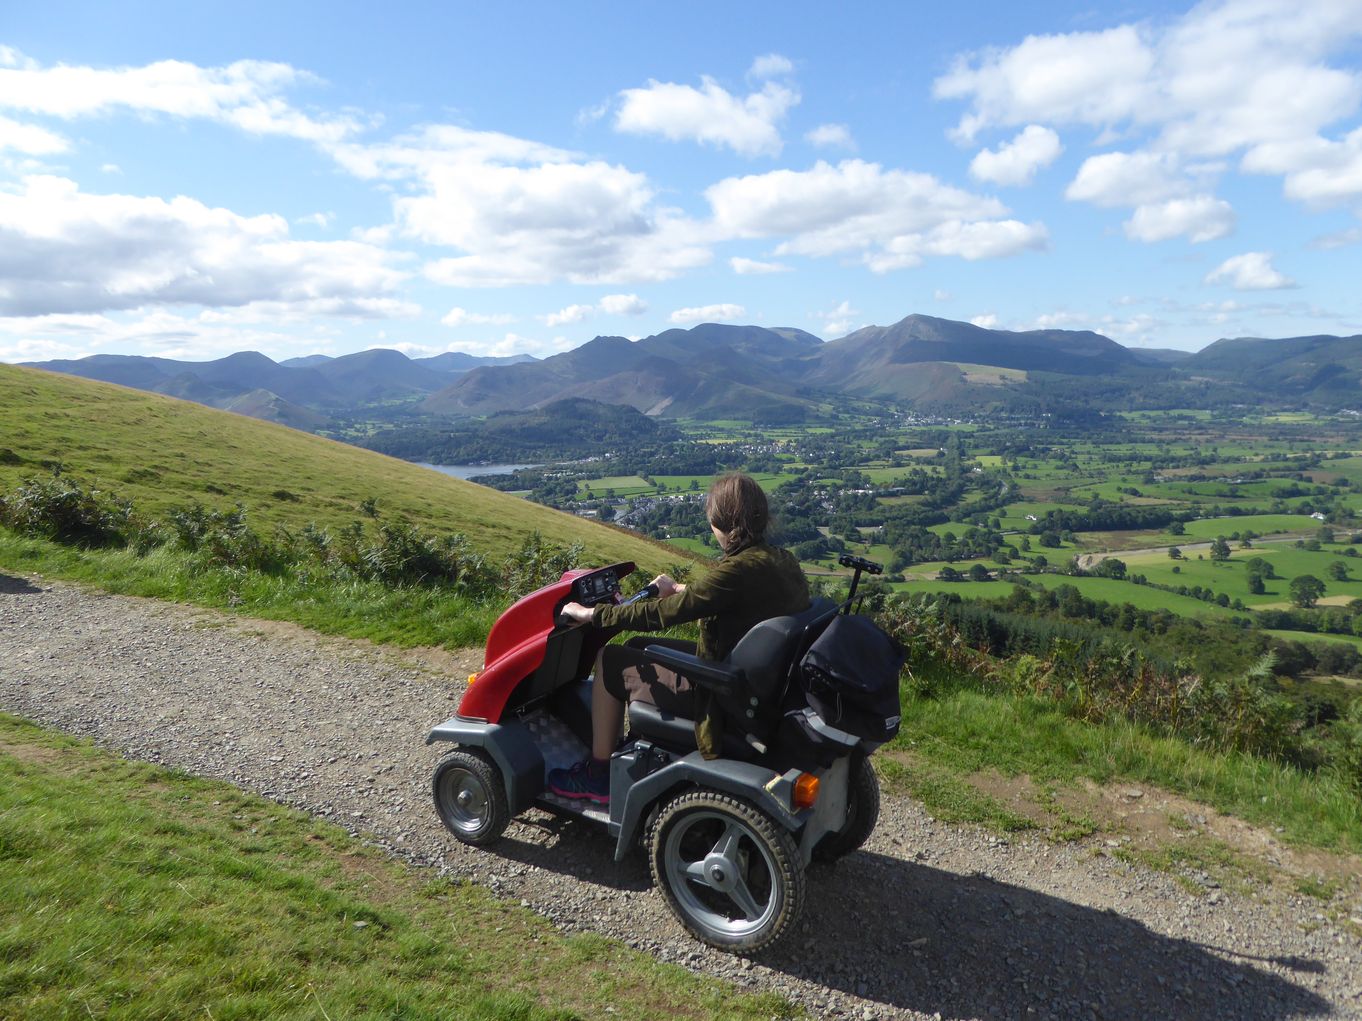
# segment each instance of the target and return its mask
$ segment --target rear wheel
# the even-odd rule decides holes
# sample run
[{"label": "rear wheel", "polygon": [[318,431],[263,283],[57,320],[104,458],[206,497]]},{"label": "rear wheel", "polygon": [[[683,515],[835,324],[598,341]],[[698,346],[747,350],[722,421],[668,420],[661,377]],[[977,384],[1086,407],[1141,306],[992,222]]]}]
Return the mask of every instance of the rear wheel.
[{"label": "rear wheel", "polygon": [[488,844],[499,838],[509,822],[510,815],[501,772],[486,754],[477,749],[458,749],[447,754],[438,762],[432,777],[432,792],[438,814],[446,827],[459,841],[476,846]]},{"label": "rear wheel", "polygon": [[792,926],[801,912],[806,881],[792,836],[762,811],[746,801],[703,788],[679,796],[663,807],[651,832],[649,855],[653,878],[673,913],[692,934],[712,946],[727,950],[754,951],[772,944]]},{"label": "rear wheel", "polygon": [[878,779],[868,757],[861,755],[852,763],[848,785],[847,819],[842,829],[823,838],[815,848],[814,856],[817,860],[827,862],[833,861],[861,847],[870,836],[877,824],[880,807],[880,792]]}]

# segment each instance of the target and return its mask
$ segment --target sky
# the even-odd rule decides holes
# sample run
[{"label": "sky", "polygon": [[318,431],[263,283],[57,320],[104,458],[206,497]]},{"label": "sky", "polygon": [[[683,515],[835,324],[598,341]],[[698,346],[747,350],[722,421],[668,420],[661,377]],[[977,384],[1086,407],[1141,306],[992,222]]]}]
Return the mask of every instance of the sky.
[{"label": "sky", "polygon": [[1133,347],[1197,349],[1221,337],[1362,333],[1362,0],[1231,0],[1194,5],[969,2],[957,5],[777,2],[484,3],[0,2],[0,362],[119,353],[202,360],[248,349],[281,359],[390,346],[415,357],[446,352],[552,355],[604,334],[638,338],[707,321],[800,328],[827,339],[920,313],[1005,329],[1091,329]]}]

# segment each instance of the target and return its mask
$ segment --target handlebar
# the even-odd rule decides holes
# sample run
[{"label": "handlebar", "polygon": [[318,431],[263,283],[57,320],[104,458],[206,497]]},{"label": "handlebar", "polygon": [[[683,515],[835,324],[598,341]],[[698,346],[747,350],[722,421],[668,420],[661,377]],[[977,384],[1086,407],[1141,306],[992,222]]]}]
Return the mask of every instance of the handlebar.
[{"label": "handlebar", "polygon": [[884,568],[879,564],[870,560],[849,554],[842,554],[839,558],[839,565],[858,570],[871,575],[880,575]]},{"label": "handlebar", "polygon": [[626,606],[642,600],[646,598],[654,598],[658,596],[660,590],[656,584],[649,583],[631,597],[625,600],[619,605]]},{"label": "handlebar", "polygon": [[861,574],[878,575],[882,573],[883,567],[876,562],[850,554],[842,554],[839,558],[839,565],[853,569],[853,575],[847,600],[843,604],[842,612],[848,614],[852,613],[854,604],[858,611],[860,604],[855,602],[857,590],[860,582]]},{"label": "handlebar", "polygon": [[[649,583],[631,597],[621,602],[619,606],[627,606],[647,598],[654,598],[660,593],[657,585]],[[556,626],[561,627],[574,626],[578,623],[559,613],[555,619]]]}]

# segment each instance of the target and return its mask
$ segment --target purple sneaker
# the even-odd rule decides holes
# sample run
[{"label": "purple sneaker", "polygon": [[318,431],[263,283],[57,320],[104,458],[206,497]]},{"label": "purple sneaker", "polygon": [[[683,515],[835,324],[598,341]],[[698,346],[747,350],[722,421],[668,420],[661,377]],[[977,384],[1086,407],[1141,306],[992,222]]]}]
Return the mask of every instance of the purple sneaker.
[{"label": "purple sneaker", "polygon": [[562,797],[579,800],[583,799],[607,806],[610,800],[608,768],[593,771],[591,759],[586,759],[567,769],[556,769],[549,772],[547,778],[549,788],[553,793]]}]

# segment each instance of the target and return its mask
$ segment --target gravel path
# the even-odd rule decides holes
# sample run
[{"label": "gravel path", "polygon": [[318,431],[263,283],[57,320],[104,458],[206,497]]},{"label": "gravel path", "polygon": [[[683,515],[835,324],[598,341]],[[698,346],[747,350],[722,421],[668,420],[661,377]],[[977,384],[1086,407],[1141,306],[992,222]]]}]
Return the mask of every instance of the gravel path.
[{"label": "gravel path", "polygon": [[[1317,900],[1280,893],[1188,892],[1167,875],[1142,870],[1105,855],[1104,846],[1050,845],[1040,838],[998,839],[972,827],[937,824],[910,800],[887,795],[880,825],[867,847],[833,867],[814,868],[801,928],[779,950],[751,961],[710,951],[687,937],[652,890],[642,854],[616,867],[607,836],[590,824],[533,812],[517,821],[492,851],[466,849],[444,833],[430,805],[427,778],[440,749],[424,746],[425,732],[452,712],[459,679],[480,665],[480,652],[426,660],[283,626],[0,574],[0,708],[144,759],[223,779],[335,821],[413,863],[471,878],[548,916],[565,929],[601,931],[685,967],[797,999],[813,1016],[848,1018],[1362,1018],[1362,943]],[[1362,916],[1355,899],[1343,912]]]}]

